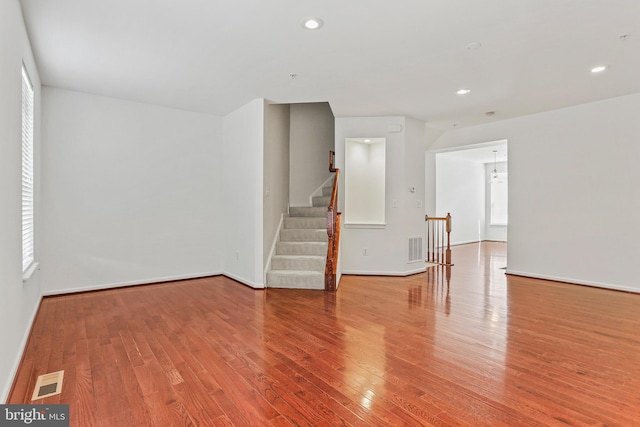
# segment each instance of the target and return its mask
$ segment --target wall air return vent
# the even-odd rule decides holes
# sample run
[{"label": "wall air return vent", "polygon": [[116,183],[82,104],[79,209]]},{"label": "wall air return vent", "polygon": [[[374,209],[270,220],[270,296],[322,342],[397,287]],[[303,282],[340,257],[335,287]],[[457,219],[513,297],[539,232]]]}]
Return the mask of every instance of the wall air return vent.
[{"label": "wall air return vent", "polygon": [[423,247],[423,239],[420,235],[416,237],[408,237],[408,262],[412,263],[413,262],[424,262]]}]

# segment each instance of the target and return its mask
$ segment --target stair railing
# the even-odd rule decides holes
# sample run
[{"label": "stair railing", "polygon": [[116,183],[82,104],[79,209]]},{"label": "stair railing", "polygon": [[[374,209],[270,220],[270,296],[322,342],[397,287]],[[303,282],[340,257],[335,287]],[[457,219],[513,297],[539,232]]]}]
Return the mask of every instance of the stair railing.
[{"label": "stair railing", "polygon": [[335,151],[330,151],[329,171],[335,173],[332,192],[330,202],[327,211],[327,224],[328,244],[327,257],[325,271],[325,291],[336,291],[336,281],[340,231],[340,223],[341,213],[338,212],[338,192],[339,170],[334,166],[335,155]]},{"label": "stair railing", "polygon": [[451,262],[450,236],[451,230],[451,216],[449,212],[446,217],[430,217],[425,214],[427,241],[427,257],[426,261],[431,263],[445,265],[453,265]]}]

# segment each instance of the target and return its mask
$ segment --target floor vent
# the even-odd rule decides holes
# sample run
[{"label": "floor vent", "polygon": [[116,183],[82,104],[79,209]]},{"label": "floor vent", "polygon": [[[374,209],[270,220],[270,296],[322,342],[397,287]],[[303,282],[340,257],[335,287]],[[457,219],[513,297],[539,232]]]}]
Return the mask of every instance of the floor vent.
[{"label": "floor vent", "polygon": [[39,376],[36,383],[33,395],[31,400],[37,400],[56,395],[61,393],[64,374],[64,370],[55,372]]},{"label": "floor vent", "polygon": [[421,236],[415,237],[409,237],[408,242],[408,262],[415,262],[424,261],[423,250],[423,240]]}]

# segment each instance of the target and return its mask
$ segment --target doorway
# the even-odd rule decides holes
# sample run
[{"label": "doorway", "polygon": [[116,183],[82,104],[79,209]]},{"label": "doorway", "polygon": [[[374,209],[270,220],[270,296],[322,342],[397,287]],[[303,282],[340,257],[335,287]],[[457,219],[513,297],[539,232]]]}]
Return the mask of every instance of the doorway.
[{"label": "doorway", "polygon": [[506,242],[508,234],[508,151],[507,139],[457,148],[453,150],[435,152],[435,216],[444,216],[451,212],[453,225],[450,242],[454,245],[483,241],[491,241]]}]

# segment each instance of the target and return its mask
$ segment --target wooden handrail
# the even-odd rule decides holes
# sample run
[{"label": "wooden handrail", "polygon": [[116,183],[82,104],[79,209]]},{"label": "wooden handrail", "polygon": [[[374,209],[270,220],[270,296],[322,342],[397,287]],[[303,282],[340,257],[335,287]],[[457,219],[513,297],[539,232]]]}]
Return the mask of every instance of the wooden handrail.
[{"label": "wooden handrail", "polygon": [[[450,238],[451,228],[451,216],[449,212],[446,217],[430,217],[425,214],[425,220],[427,223],[427,256],[426,261],[432,263],[452,266],[451,260]],[[445,245],[445,232],[446,234],[446,248]]]},{"label": "wooden handrail", "polygon": [[338,211],[337,203],[338,201],[338,192],[339,170],[334,166],[335,155],[335,151],[330,151],[329,168],[330,172],[335,173],[331,197],[327,212],[327,226],[328,242],[327,257],[325,271],[325,291],[336,291],[336,285],[337,267],[339,243],[340,231],[340,221],[341,215]]}]

